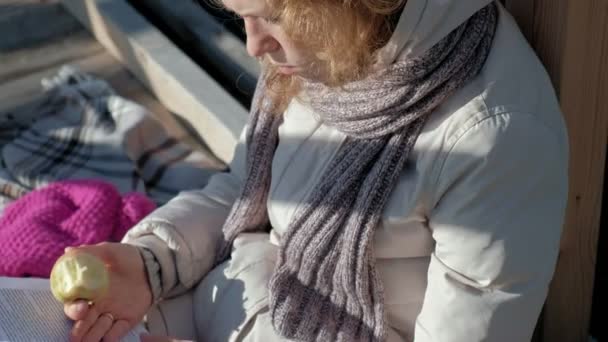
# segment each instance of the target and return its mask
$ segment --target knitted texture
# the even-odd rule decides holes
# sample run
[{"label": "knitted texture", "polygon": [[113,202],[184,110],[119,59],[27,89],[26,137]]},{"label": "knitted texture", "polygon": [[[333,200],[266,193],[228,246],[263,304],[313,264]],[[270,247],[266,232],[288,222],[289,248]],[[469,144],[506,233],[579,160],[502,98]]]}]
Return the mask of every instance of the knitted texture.
[{"label": "knitted texture", "polygon": [[72,180],[53,183],[46,187],[31,192],[12,203],[6,208],[0,222],[0,276],[24,277],[25,276],[48,277],[55,260],[64,253],[64,247],[85,244],[93,244],[106,241],[120,241],[129,228],[155,209],[155,205],[150,199],[138,193],[130,193],[123,196],[110,183],[94,180]]},{"label": "knitted texture", "polygon": [[[496,27],[497,9],[494,3],[480,11],[421,56],[397,62],[367,79],[350,83],[340,89],[329,89],[320,83],[308,82],[304,87],[311,106],[325,124],[332,126],[348,136],[316,186],[298,208],[281,239],[277,264],[269,284],[271,317],[274,327],[281,336],[300,341],[382,341],[387,336],[382,286],[375,267],[373,244],[374,231],[389,196],[429,115],[453,93],[464,86],[481,71],[490,51]],[[223,228],[225,241],[217,255],[218,263],[229,257],[232,243],[239,232],[269,230],[267,203],[273,154],[278,143],[278,129],[283,117],[270,111],[271,107],[260,84],[256,95],[247,133],[247,175],[244,186]]]}]

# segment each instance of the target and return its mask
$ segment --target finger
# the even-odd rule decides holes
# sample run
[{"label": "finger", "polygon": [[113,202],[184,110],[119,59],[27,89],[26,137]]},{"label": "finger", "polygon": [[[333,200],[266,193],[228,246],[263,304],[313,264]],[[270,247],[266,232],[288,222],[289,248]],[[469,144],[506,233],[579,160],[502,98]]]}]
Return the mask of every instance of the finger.
[{"label": "finger", "polygon": [[107,315],[101,314],[88,331],[83,338],[83,342],[96,342],[101,341],[104,336],[111,328],[114,322],[114,320]]},{"label": "finger", "polygon": [[103,340],[105,342],[117,342],[129,332],[131,328],[130,324],[125,320],[116,320],[110,330],[108,331]]},{"label": "finger", "polygon": [[64,313],[71,319],[76,321],[83,320],[86,316],[89,310],[89,306],[87,301],[81,300],[64,304]]},{"label": "finger", "polygon": [[71,332],[70,341],[73,342],[80,342],[99,317],[99,313],[93,304],[89,309],[87,314],[83,319],[76,322],[73,327]]}]

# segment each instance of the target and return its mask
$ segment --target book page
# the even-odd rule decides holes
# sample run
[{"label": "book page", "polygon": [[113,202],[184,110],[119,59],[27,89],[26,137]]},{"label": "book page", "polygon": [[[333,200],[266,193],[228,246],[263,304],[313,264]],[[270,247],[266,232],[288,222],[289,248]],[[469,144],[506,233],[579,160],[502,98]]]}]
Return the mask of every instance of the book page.
[{"label": "book page", "polygon": [[[65,316],[62,305],[52,296],[47,279],[28,279],[6,278],[0,277],[0,341],[15,342],[46,341],[67,341],[73,322]],[[139,342],[139,335],[146,330],[141,324],[123,338],[122,342]]]}]

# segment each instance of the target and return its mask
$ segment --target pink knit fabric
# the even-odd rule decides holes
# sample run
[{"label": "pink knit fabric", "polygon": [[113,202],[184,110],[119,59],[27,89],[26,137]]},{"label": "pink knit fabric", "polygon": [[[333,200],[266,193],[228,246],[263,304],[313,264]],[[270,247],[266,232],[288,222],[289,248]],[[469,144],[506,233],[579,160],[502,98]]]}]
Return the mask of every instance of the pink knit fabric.
[{"label": "pink knit fabric", "polygon": [[142,194],[132,193],[122,196],[112,184],[96,180],[71,180],[53,183],[46,187],[31,192],[6,207],[3,215],[0,219],[0,276],[22,277],[27,276],[48,277],[55,261],[63,252],[65,247],[86,244],[93,244],[105,241],[120,241],[130,227],[154,210],[155,204]]}]

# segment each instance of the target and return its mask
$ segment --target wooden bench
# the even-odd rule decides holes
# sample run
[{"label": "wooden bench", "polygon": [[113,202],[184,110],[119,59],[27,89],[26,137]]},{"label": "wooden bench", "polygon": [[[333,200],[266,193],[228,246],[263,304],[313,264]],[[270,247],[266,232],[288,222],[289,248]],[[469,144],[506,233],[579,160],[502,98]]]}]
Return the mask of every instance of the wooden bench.
[{"label": "wooden bench", "polygon": [[171,112],[183,118],[183,122],[192,126],[192,132],[198,133],[212,152],[222,161],[227,162],[232,159],[234,149],[240,133],[246,122],[247,110],[224,90],[219,84],[182,52],[157,29],[151,25],[124,0],[61,0],[65,7],[86,27],[92,32],[100,43],[116,58],[126,65],[129,69],[156,97]]}]

